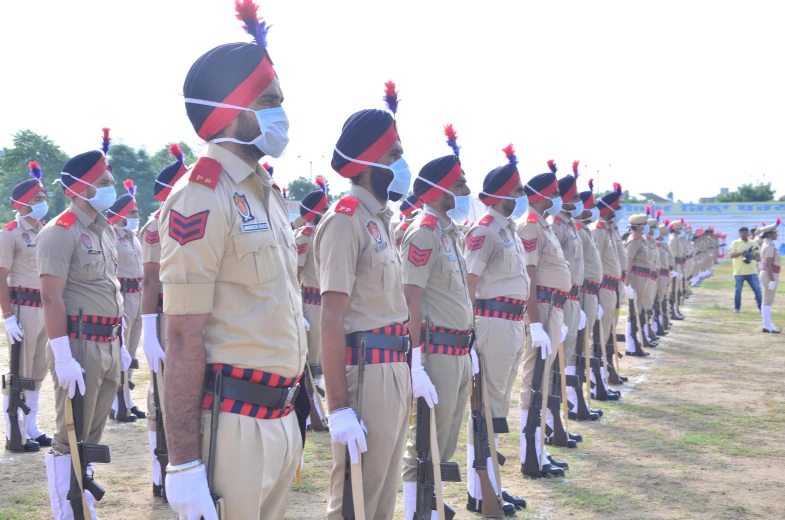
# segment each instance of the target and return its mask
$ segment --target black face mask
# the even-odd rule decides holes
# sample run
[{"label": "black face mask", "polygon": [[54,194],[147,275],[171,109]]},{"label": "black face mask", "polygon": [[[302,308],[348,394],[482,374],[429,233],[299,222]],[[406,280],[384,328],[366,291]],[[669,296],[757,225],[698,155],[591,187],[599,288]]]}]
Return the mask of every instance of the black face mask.
[{"label": "black face mask", "polygon": [[371,166],[371,184],[373,192],[377,199],[384,200],[398,201],[404,196],[398,193],[390,192],[388,195],[388,188],[394,177],[393,172],[389,169],[376,166]]}]

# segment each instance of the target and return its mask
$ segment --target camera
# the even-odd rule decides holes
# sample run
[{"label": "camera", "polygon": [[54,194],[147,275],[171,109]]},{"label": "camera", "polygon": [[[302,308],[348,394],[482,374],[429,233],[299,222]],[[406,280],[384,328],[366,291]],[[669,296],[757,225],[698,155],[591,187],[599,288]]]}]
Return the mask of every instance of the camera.
[{"label": "camera", "polygon": [[751,246],[743,252],[743,262],[747,264],[751,263],[754,259],[753,246]]}]

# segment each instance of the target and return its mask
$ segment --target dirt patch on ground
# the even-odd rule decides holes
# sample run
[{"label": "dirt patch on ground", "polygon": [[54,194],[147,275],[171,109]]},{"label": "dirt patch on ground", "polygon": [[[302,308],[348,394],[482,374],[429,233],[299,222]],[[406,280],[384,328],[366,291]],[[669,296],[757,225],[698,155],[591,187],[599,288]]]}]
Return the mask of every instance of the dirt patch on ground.
[{"label": "dirt patch on ground", "polygon": [[[567,478],[530,481],[522,479],[519,462],[519,419],[516,387],[509,422],[512,433],[503,437],[499,450],[509,457],[501,476],[507,490],[526,497],[530,506],[517,517],[535,519],[569,518],[580,519],[710,519],[785,518],[785,473],[780,469],[785,459],[785,398],[782,393],[785,376],[785,336],[762,334],[758,311],[748,305],[739,315],[732,312],[732,278],[727,264],[696,290],[684,311],[689,319],[679,322],[648,359],[622,359],[622,373],[631,376],[620,403],[602,405],[606,415],[597,423],[572,424],[571,429],[585,436],[577,450],[552,449],[553,455],[570,463]],[[163,519],[175,517],[169,508],[151,495],[150,460],[145,423],[122,425],[109,420],[103,441],[111,446],[113,463],[96,468],[97,478],[108,491],[98,510],[103,519]],[[0,520],[50,518],[43,452],[22,456],[1,452],[0,457]],[[294,486],[286,518],[294,519],[324,519],[331,459],[328,433],[311,434],[306,447],[302,486]],[[480,518],[465,511],[465,484],[449,484],[444,494],[461,519]],[[42,391],[40,425],[49,432],[54,426],[52,383],[48,378]],[[149,379],[145,369],[137,371],[134,399],[143,405]],[[775,324],[785,325],[784,293],[780,293],[774,315]],[[464,469],[466,462],[464,431],[455,459]],[[0,366],[7,366],[7,348],[0,348]],[[395,518],[403,518],[401,499]]]}]

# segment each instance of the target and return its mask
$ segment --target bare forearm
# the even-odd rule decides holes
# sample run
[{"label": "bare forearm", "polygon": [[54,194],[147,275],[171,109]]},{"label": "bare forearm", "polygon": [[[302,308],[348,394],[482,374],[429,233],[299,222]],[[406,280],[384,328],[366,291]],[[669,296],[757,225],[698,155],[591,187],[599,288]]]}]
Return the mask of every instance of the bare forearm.
[{"label": "bare forearm", "polygon": [[49,338],[58,338],[67,335],[67,322],[65,305],[61,295],[53,295],[49,296],[43,295],[43,299],[44,321],[47,334]]},{"label": "bare forearm", "polygon": [[[529,276],[530,282],[529,301],[536,302],[537,298],[537,285],[536,266],[527,266],[527,273]],[[529,315],[529,323],[541,323],[538,311],[538,307],[535,302],[527,307],[527,311]]]},{"label": "bare forearm", "polygon": [[330,310],[323,306],[323,313],[321,319],[322,351],[322,368],[324,376],[328,401],[328,411],[331,412],[337,409],[349,406],[349,400],[346,377],[346,342],[343,323],[343,316],[334,310]]},{"label": "bare forearm", "polygon": [[0,270],[0,308],[3,314],[3,318],[9,317],[16,312],[14,308],[13,310],[10,300],[10,296],[9,287],[7,281],[8,271],[5,269]]},{"label": "bare forearm", "polygon": [[189,322],[188,316],[169,316],[167,332],[169,340],[164,380],[165,427],[167,432],[170,461],[171,465],[179,465],[199,459],[201,454],[201,407],[205,370],[206,355],[202,337],[203,325],[197,328],[197,324]]},{"label": "bare forearm", "polygon": [[143,289],[141,306],[142,314],[156,314],[158,309],[159,289],[160,289],[159,276],[160,264],[146,263],[144,267]]},{"label": "bare forearm", "polygon": [[628,258],[627,262],[626,271],[626,276],[624,282],[625,285],[629,286],[631,282],[631,279],[633,263],[631,258]]}]

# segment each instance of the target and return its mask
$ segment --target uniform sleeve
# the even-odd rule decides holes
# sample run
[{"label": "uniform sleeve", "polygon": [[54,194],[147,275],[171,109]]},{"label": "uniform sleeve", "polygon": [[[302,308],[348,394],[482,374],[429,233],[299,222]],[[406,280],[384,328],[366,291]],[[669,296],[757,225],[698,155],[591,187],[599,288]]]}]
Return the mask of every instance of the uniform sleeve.
[{"label": "uniform sleeve", "polygon": [[600,253],[601,258],[604,253],[607,246],[607,241],[602,230],[596,228],[591,231],[591,236],[594,241],[599,253]]},{"label": "uniform sleeve", "polygon": [[[631,237],[630,238],[625,246],[625,250],[627,258],[634,258],[641,248],[642,246],[642,240]],[[626,269],[626,265],[624,268]]]},{"label": "uniform sleeve", "polygon": [[222,206],[220,198],[212,189],[191,183],[172,194],[165,203],[159,219],[159,234],[161,242],[161,267],[160,274],[164,292],[164,312],[169,315],[186,315],[209,314],[213,307],[214,288],[231,227],[231,214]]},{"label": "uniform sleeve", "polygon": [[0,230],[0,268],[10,269],[12,267],[15,253],[16,241],[11,231],[5,230]]},{"label": "uniform sleeve", "polygon": [[304,267],[306,263],[309,247],[309,237],[300,231],[297,236],[295,240],[296,247],[297,251],[297,267]]},{"label": "uniform sleeve", "polygon": [[766,259],[775,257],[775,247],[772,245],[768,245],[762,249],[761,257]]},{"label": "uniform sleeve", "polygon": [[425,290],[432,269],[439,253],[439,247],[436,237],[436,232],[426,228],[420,227],[410,228],[405,235],[401,246],[403,283],[407,285],[415,285]]},{"label": "uniform sleeve", "polygon": [[334,213],[321,222],[318,228],[313,245],[317,258],[317,270],[321,292],[337,292],[351,295],[355,280],[356,266],[359,258],[360,248],[355,226],[351,219],[355,217],[339,213]]},{"label": "uniform sleeve", "polygon": [[466,237],[465,242],[464,256],[468,273],[481,277],[491,258],[495,249],[493,241],[488,240],[487,227],[474,227]]},{"label": "uniform sleeve", "polygon": [[38,237],[36,248],[36,258],[39,277],[43,275],[51,275],[67,281],[71,260],[76,244],[76,238],[74,233],[61,226],[53,225],[44,228]]},{"label": "uniform sleeve", "polygon": [[142,244],[142,263],[156,263],[160,264],[161,260],[161,246],[158,223],[157,222],[151,223],[142,230],[140,237]]},{"label": "uniform sleeve", "polygon": [[518,231],[526,254],[527,266],[537,266],[539,262],[540,254],[544,245],[537,228],[538,223],[523,223],[518,225]]}]

